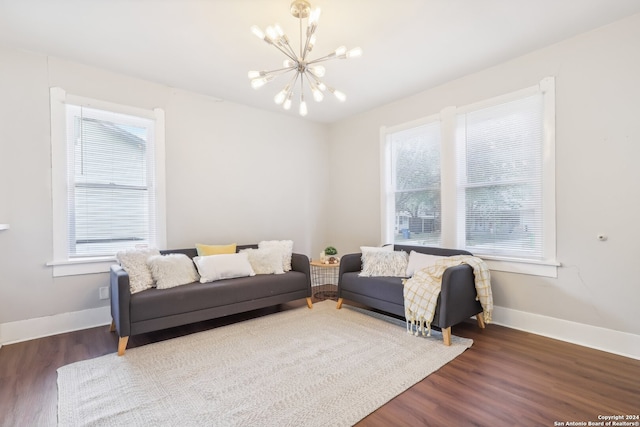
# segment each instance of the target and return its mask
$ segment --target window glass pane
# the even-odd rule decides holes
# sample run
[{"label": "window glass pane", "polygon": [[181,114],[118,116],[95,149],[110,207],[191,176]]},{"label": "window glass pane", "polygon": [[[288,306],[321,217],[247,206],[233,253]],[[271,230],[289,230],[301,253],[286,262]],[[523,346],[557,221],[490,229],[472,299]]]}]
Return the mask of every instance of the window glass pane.
[{"label": "window glass pane", "polygon": [[460,132],[464,139],[464,155],[458,164],[463,176],[458,196],[465,202],[459,204],[459,208],[465,210],[457,215],[464,215],[465,248],[476,254],[491,254],[530,258],[542,258],[542,155],[543,133],[542,95],[533,95],[519,100],[498,105],[469,113],[460,118],[465,128]]},{"label": "window glass pane", "polygon": [[155,235],[153,177],[153,145],[152,136],[153,120],[69,105],[67,111],[69,116],[68,141],[69,164],[68,227],[68,245],[70,257],[79,257],[113,255],[121,249],[153,245]]},{"label": "window glass pane", "polygon": [[395,194],[393,200],[394,230],[393,235],[395,243],[408,243],[418,245],[439,245],[441,224],[440,211],[440,130],[438,122],[401,131],[391,134],[392,176],[392,186]]},{"label": "window glass pane", "polygon": [[130,189],[88,186],[90,187],[76,187],[75,196],[75,203],[73,215],[75,219],[75,239],[71,239],[75,245],[74,252],[76,256],[98,255],[108,255],[113,254],[119,250],[149,243],[149,210],[148,191],[144,189]]}]

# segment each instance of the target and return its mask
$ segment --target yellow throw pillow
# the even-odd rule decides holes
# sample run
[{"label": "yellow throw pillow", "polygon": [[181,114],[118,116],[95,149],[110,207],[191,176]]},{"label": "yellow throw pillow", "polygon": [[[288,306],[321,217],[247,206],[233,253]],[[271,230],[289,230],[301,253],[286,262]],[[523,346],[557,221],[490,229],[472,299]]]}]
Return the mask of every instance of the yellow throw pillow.
[{"label": "yellow throw pillow", "polygon": [[206,245],[197,243],[196,246],[198,256],[204,256],[224,254],[232,254],[236,253],[236,249],[237,245],[236,243],[225,245]]}]

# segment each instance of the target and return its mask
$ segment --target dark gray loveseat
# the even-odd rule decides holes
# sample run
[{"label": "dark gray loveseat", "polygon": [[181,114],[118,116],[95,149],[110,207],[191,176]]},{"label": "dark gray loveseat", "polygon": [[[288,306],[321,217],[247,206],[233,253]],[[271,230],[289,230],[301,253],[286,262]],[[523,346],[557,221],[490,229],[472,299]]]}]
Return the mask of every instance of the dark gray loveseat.
[{"label": "dark gray loveseat", "polygon": [[[148,289],[131,295],[128,274],[120,265],[113,265],[110,271],[112,330],[117,332],[119,337],[118,354],[124,355],[129,336],[206,320],[275,305],[303,298],[307,299],[308,307],[312,308],[311,299],[310,263],[307,255],[293,253],[291,261],[292,270],[283,274],[266,274],[222,280],[206,283],[196,282],[167,289]],[[178,253],[185,254],[193,259],[198,254],[195,249],[165,250],[161,254]],[[257,245],[238,245],[237,250],[248,248],[257,248]]]},{"label": "dark gray loveseat", "polygon": [[[340,262],[338,292],[338,309],[342,306],[343,300],[351,301],[404,318],[405,316],[402,277],[359,277],[362,268],[361,253],[355,253],[342,256]],[[481,304],[476,299],[476,294],[473,270],[469,265],[465,264],[448,268],[443,275],[441,293],[438,300],[432,325],[441,328],[445,345],[451,345],[451,326],[461,322],[483,311]],[[402,250],[408,254],[412,251],[439,256],[472,255],[467,251],[417,246],[394,245],[394,250]],[[477,315],[477,319],[479,327],[484,328],[483,315]]]}]

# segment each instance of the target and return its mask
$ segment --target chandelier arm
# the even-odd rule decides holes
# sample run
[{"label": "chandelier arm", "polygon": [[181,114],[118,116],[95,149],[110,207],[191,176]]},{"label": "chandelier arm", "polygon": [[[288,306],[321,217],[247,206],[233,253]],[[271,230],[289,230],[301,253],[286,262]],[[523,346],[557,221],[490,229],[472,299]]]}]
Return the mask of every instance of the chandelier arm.
[{"label": "chandelier arm", "polygon": [[297,56],[290,44],[287,36],[283,34],[279,39],[278,41],[278,45],[276,46],[284,46],[289,53],[290,53],[289,58],[290,58],[295,61],[296,59],[297,61]]},{"label": "chandelier arm", "polygon": [[274,43],[268,43],[273,46],[284,54],[288,57],[294,61],[298,61],[298,58],[293,54],[284,49],[280,46]]},{"label": "chandelier arm", "polygon": [[285,67],[287,68],[282,68],[278,69],[261,71],[261,73],[264,73],[264,76],[273,74],[278,75],[285,74],[285,73],[296,69],[296,67]]},{"label": "chandelier arm", "polygon": [[334,52],[331,53],[323,57],[318,58],[308,62],[308,64],[313,64],[321,62],[323,62],[335,59],[344,59],[347,57],[343,55],[341,56],[336,56]]},{"label": "chandelier arm", "polygon": [[308,76],[308,78],[312,79],[315,81],[316,85],[324,84],[321,79],[312,72],[310,71],[306,71],[306,73]]},{"label": "chandelier arm", "polygon": [[309,47],[311,38],[313,34],[314,33],[308,33],[306,39],[302,56],[302,58],[304,61],[308,53],[310,53],[310,51]]}]

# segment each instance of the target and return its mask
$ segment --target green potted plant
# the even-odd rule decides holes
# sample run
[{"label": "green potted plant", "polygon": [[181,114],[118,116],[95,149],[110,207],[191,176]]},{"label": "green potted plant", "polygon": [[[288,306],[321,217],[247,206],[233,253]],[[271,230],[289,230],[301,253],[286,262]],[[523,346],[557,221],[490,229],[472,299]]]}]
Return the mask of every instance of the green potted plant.
[{"label": "green potted plant", "polygon": [[336,248],[332,246],[329,246],[325,248],[324,253],[327,258],[327,259],[326,263],[331,264],[336,264],[340,261],[339,260],[336,256],[338,252]]}]

